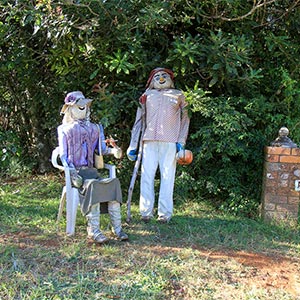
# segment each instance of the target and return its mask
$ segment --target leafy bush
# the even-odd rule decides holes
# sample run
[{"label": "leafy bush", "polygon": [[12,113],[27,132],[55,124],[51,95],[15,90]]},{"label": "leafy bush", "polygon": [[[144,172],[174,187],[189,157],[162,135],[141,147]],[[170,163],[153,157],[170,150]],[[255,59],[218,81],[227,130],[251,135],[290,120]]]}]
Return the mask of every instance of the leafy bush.
[{"label": "leafy bush", "polygon": [[[265,137],[262,133],[256,130],[257,123],[253,113],[253,108],[261,103],[261,99],[247,99],[240,97],[211,97],[201,89],[196,89],[187,92],[187,98],[191,104],[193,113],[192,126],[192,132],[189,146],[195,154],[191,176],[198,181],[201,188],[200,194],[212,198],[217,203],[228,203],[222,205],[221,208],[230,207],[231,211],[237,214],[244,213],[253,215],[259,199],[262,176],[263,160],[263,148],[266,142]],[[248,202],[247,209],[244,204]],[[265,109],[259,106],[261,110]],[[248,111],[251,106],[251,112]]]},{"label": "leafy bush", "polygon": [[[195,155],[193,164],[182,172],[178,169],[178,191],[182,200],[190,196],[199,199],[206,197],[237,214],[253,215],[260,199],[261,181],[263,162],[263,147],[276,138],[280,126],[287,126],[290,131],[290,137],[298,144],[300,140],[300,88],[299,25],[300,15],[299,4],[297,0],[270,1],[261,5],[240,0],[226,1],[186,1],[182,0],[160,1],[111,1],[14,1],[4,1],[0,9],[0,91],[3,96],[0,105],[0,123],[15,134],[22,143],[22,165],[24,154],[36,164],[35,169],[40,172],[50,171],[49,156],[57,143],[56,128],[62,120],[59,114],[65,94],[72,90],[82,90],[86,96],[94,98],[92,120],[105,124],[107,135],[111,134],[119,140],[119,144],[125,152],[127,147],[139,97],[143,92],[150,70],[161,65],[175,70],[175,85],[186,93],[190,106],[191,121],[190,134],[187,145]],[[124,190],[129,184],[132,166],[125,157],[117,166]],[[12,165],[9,161],[16,156],[6,144],[1,167],[2,172]],[[95,94],[92,88],[97,82],[101,88]],[[191,179],[196,189],[185,186]],[[13,146],[15,136],[8,136]]]},{"label": "leafy bush", "polygon": [[10,177],[18,177],[23,173],[28,171],[28,163],[24,163],[24,159],[22,157],[23,152],[24,154],[24,149],[22,148],[22,144],[18,136],[14,132],[10,131],[0,131],[0,178],[5,176]]}]

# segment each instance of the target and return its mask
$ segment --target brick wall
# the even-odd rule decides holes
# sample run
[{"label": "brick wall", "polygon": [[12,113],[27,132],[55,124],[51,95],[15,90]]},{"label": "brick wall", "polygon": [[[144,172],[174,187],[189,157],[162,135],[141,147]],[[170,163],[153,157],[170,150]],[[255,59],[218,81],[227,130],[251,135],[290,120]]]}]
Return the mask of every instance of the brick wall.
[{"label": "brick wall", "polygon": [[300,148],[270,147],[265,147],[265,159],[263,180],[262,201],[262,216],[267,221],[279,219],[286,219],[293,220],[297,222],[298,218],[300,190],[295,190],[295,181],[300,179]]}]

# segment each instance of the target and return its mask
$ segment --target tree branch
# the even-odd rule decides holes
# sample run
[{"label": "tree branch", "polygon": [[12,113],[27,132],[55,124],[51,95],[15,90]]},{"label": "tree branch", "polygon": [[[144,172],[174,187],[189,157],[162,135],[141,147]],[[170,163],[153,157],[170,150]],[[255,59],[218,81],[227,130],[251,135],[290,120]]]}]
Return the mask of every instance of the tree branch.
[{"label": "tree branch", "polygon": [[[225,17],[221,15],[215,16],[209,16],[201,14],[200,14],[203,18],[212,19],[221,19],[221,20],[230,22],[234,21],[238,21],[246,18],[251,15],[258,9],[263,6],[265,6],[275,2],[277,0],[259,0],[258,2],[254,1],[252,9],[247,13],[241,16],[235,17],[236,18],[231,18]],[[296,0],[298,1],[300,0]]]},{"label": "tree branch", "polygon": [[[276,23],[275,22],[281,19],[288,14],[295,8],[300,5],[300,0],[295,0],[297,1],[293,2],[291,6],[284,10],[284,11],[280,16],[275,19],[272,20],[272,23]],[[265,22],[258,26],[255,26],[255,28],[264,26],[268,24],[269,24],[269,22]]]}]

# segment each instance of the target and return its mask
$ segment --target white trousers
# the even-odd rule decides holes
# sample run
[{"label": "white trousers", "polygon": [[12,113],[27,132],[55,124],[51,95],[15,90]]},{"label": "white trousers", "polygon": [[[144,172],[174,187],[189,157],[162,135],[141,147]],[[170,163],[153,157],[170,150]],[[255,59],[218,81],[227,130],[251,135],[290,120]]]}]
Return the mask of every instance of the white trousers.
[{"label": "white trousers", "polygon": [[155,141],[145,141],[143,147],[143,153],[141,170],[140,199],[140,213],[142,217],[149,216],[147,217],[152,217],[155,200],[155,191],[154,186],[155,174],[159,166],[160,174],[160,186],[158,202],[158,216],[161,217],[171,218],[173,211],[173,195],[176,166],[176,143],[171,143]]}]

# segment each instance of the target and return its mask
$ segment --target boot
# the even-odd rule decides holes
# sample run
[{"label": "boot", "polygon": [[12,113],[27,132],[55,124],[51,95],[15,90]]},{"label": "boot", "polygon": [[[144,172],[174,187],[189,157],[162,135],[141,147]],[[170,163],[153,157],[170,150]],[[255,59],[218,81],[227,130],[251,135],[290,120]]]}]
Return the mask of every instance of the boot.
[{"label": "boot", "polygon": [[112,227],[112,231],[117,238],[118,239],[122,241],[128,240],[128,236],[122,229],[121,222],[121,218],[120,203],[116,201],[110,201],[108,204],[108,211],[110,216]]},{"label": "boot", "polygon": [[92,239],[97,243],[101,244],[106,242],[109,240],[108,239],[100,230],[100,204],[96,204],[92,206],[90,212],[86,215],[88,224],[87,229],[88,237]]}]

